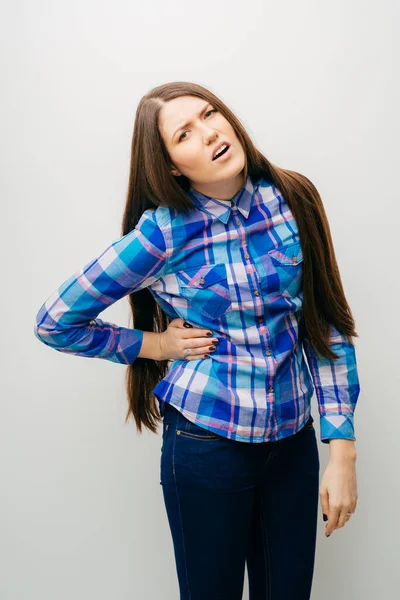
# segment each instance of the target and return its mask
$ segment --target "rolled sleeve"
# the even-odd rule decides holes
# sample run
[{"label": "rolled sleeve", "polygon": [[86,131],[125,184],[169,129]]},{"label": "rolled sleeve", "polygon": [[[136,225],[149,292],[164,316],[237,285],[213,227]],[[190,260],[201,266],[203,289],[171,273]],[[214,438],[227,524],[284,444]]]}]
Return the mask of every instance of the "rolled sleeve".
[{"label": "rolled sleeve", "polygon": [[357,366],[355,346],[346,339],[335,327],[331,325],[330,348],[340,357],[334,361],[330,361],[324,358],[319,358],[311,347],[307,338],[303,338],[303,345],[312,377],[317,398],[320,418],[320,438],[323,443],[328,443],[333,438],[355,440],[354,414],[360,391],[359,379]]}]

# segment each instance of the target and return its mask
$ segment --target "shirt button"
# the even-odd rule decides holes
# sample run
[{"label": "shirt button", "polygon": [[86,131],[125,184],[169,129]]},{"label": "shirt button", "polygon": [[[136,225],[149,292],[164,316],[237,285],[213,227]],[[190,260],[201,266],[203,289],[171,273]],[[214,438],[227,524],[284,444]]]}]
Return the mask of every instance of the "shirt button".
[{"label": "shirt button", "polygon": [[268,390],[269,392],[273,392],[274,388],[271,386],[269,386]]},{"label": "shirt button", "polygon": [[259,296],[260,292],[259,294],[259,291],[256,290],[254,293],[254,295]]},{"label": "shirt button", "polygon": [[237,225],[240,225],[241,224],[240,220],[237,219],[236,222]]},{"label": "shirt button", "polygon": [[244,255],[245,259],[249,259],[249,256],[246,252]]},{"label": "shirt button", "polygon": [[204,284],[205,281],[202,277],[200,280],[200,284]]},{"label": "shirt button", "polygon": [[235,207],[235,204],[232,200],[231,205],[232,208]]},{"label": "shirt button", "polygon": [[261,317],[257,317],[257,321],[261,323],[262,321],[263,323],[264,317],[260,316]]},{"label": "shirt button", "polygon": [[292,259],[293,262],[297,262],[297,256],[293,256]]},{"label": "shirt button", "polygon": [[267,350],[266,353],[267,356],[270,356],[271,354],[270,350]]}]

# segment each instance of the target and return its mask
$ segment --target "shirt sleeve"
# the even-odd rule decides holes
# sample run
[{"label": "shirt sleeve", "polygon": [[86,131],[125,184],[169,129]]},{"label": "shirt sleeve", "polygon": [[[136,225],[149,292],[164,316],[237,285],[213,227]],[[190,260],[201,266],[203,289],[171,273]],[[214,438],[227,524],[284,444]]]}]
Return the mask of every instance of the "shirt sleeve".
[{"label": "shirt sleeve", "polygon": [[330,361],[325,358],[319,359],[312,349],[306,336],[303,340],[303,346],[311,372],[318,403],[320,419],[320,438],[323,443],[329,443],[330,439],[337,438],[355,440],[354,427],[354,414],[360,390],[355,348],[335,327],[331,325],[330,342],[330,347],[340,357],[334,361]]},{"label": "shirt sleeve", "polygon": [[96,257],[91,260],[59,286],[43,304],[36,315],[33,334],[42,342],[58,351],[85,357],[104,359],[123,364],[132,364],[140,352],[143,339],[143,330],[124,328],[96,317],[109,306],[118,300],[129,294],[149,286],[163,275],[166,267],[166,246],[163,234],[156,221],[155,210],[147,209],[142,215],[136,226],[131,232],[112,242]]}]

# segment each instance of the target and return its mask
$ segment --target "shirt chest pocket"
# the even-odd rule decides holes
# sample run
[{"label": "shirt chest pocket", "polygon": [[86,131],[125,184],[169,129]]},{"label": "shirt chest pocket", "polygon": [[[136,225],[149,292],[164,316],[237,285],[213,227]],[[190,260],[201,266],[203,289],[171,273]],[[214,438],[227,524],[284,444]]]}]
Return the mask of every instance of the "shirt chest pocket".
[{"label": "shirt chest pocket", "polygon": [[299,241],[293,243],[277,247],[268,251],[268,255],[270,259],[270,271],[267,275],[261,282],[261,287],[269,293],[278,293],[292,297],[297,296],[301,290],[303,269],[303,255],[301,246]]},{"label": "shirt chest pocket", "polygon": [[187,268],[176,273],[180,293],[187,301],[189,306],[201,314],[209,318],[214,319],[221,317],[232,308],[232,303],[229,291],[226,266],[223,262],[219,264],[205,265]]}]

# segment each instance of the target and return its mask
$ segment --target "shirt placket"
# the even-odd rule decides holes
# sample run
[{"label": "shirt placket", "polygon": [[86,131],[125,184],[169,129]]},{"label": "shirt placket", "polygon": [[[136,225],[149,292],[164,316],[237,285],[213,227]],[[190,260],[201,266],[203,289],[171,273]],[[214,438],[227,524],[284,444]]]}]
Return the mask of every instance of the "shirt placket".
[{"label": "shirt placket", "polygon": [[[272,341],[269,330],[265,322],[264,307],[263,297],[259,288],[254,286],[254,282],[258,281],[257,277],[249,277],[249,284],[251,292],[255,299],[254,302],[255,304],[257,328],[259,332],[269,376],[266,389],[267,396],[267,400],[272,403],[274,402],[274,388],[273,384],[275,369],[275,358],[272,352]],[[233,222],[239,231],[240,249],[243,261],[245,265],[246,273],[251,274],[256,272],[256,266],[252,261],[248,249],[247,243],[246,230],[240,219],[239,212],[235,203],[231,202]]]}]

